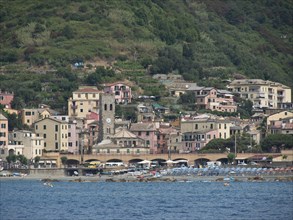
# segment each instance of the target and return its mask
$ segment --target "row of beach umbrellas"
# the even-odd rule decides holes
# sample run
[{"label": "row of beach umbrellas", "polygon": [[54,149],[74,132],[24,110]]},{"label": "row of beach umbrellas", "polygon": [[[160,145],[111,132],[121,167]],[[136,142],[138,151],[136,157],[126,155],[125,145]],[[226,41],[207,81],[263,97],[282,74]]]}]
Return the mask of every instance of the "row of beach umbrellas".
[{"label": "row of beach umbrellas", "polygon": [[230,174],[239,175],[251,175],[260,174],[264,175],[279,174],[288,174],[293,173],[293,167],[281,168],[262,168],[252,167],[254,168],[248,167],[217,167],[196,168],[186,167],[178,167],[180,168],[167,169],[165,173],[165,175],[175,175],[173,176],[182,175],[226,175]]}]

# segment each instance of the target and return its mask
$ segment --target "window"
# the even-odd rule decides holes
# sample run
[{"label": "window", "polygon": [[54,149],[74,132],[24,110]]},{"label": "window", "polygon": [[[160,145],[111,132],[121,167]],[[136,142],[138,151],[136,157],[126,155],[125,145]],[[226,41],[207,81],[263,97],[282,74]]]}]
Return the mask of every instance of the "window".
[{"label": "window", "polygon": [[57,140],[57,134],[55,134],[55,140]]},{"label": "window", "polygon": [[46,138],[46,134],[43,134],[43,137]]},{"label": "window", "polygon": [[1,124],[1,128],[5,128],[4,129],[6,128],[6,124]]},{"label": "window", "polygon": [[37,148],[35,151],[36,156],[38,153]]},{"label": "window", "polygon": [[120,149],[117,149],[117,153],[120,153]]},{"label": "window", "polygon": [[37,126],[36,124],[35,129],[38,130],[38,125]]},{"label": "window", "polygon": [[44,147],[46,147],[46,142],[44,142]]},{"label": "window", "polygon": [[68,136],[69,137],[71,137],[71,133],[69,131]]},{"label": "window", "polygon": [[58,150],[58,143],[56,141],[55,145],[55,149]]},{"label": "window", "polygon": [[138,134],[138,136],[141,136],[141,131],[139,131]]},{"label": "window", "polygon": [[107,104],[104,104],[104,110],[107,111]]},{"label": "window", "polygon": [[46,130],[46,125],[43,125],[43,129]]},{"label": "window", "polygon": [[146,142],[147,145],[150,145],[150,141],[148,139]]},{"label": "window", "polygon": [[[58,132],[58,125],[55,125],[55,132]],[[63,126],[63,125],[62,124],[62,126]]]},{"label": "window", "polygon": [[31,116],[31,112],[25,112],[26,117],[27,116]]},{"label": "window", "polygon": [[149,136],[150,132],[148,131],[147,130],[146,135]]},{"label": "window", "polygon": [[113,105],[111,103],[110,105],[110,111],[114,110],[113,109]]},{"label": "window", "polygon": [[137,153],[139,154],[140,153],[140,149],[137,149]]},{"label": "window", "polygon": [[68,145],[70,147],[72,147],[72,142],[69,142]]},{"label": "window", "polygon": [[80,109],[81,114],[83,111],[83,109]]},{"label": "window", "polygon": [[130,149],[127,149],[127,153],[130,153]]},{"label": "window", "polygon": [[110,149],[107,149],[107,153],[110,153]]},{"label": "window", "polygon": [[197,131],[198,127],[198,124],[195,124],[195,128]]}]

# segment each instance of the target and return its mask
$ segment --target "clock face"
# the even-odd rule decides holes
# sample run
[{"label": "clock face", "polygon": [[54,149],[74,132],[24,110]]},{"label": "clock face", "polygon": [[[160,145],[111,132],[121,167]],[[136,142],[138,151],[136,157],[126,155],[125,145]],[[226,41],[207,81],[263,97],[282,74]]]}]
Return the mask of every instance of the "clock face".
[{"label": "clock face", "polygon": [[109,125],[111,123],[111,119],[109,118],[107,118],[106,121]]}]

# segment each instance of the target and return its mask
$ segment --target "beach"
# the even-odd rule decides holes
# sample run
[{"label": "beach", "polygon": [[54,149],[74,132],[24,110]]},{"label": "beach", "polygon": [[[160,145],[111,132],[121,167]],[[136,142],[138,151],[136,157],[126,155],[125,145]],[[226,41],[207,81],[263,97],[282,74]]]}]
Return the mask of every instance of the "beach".
[{"label": "beach", "polygon": [[[173,175],[165,175],[160,177],[156,177],[151,175],[147,175],[135,176],[129,174],[111,175],[105,175],[97,176],[99,175],[89,176],[75,176],[53,175],[48,175],[32,174],[34,175],[18,176],[0,177],[0,181],[11,180],[34,180],[58,182],[58,181],[79,182],[191,182],[196,181],[209,182],[213,182],[217,181],[220,182],[224,182],[224,180],[228,176],[208,176],[186,175],[175,176]],[[293,174],[287,174],[285,175],[252,175],[232,176],[234,181],[266,181],[270,182],[275,181],[293,181]]]}]

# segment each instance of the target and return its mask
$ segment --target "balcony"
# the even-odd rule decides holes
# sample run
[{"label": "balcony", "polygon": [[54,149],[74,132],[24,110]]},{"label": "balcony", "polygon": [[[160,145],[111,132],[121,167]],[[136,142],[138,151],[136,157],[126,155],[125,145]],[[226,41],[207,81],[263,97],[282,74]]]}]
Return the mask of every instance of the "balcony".
[{"label": "balcony", "polygon": [[78,105],[71,105],[71,108],[75,110],[77,109]]}]

